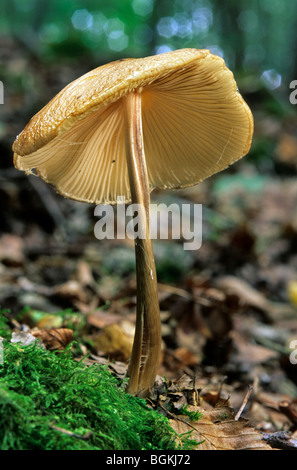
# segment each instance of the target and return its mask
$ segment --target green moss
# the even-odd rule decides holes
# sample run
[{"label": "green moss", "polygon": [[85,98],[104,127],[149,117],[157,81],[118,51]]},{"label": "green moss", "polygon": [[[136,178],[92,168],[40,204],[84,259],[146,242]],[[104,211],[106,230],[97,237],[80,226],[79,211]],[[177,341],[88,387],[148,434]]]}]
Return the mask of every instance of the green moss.
[{"label": "green moss", "polygon": [[201,417],[202,419],[202,413],[198,411],[192,411],[188,409],[188,405],[184,406],[183,406],[180,411],[180,414],[187,416],[192,420],[190,421],[198,421]]},{"label": "green moss", "polygon": [[10,339],[11,335],[11,331],[8,325],[8,319],[6,315],[9,315],[9,311],[7,310],[0,309],[0,337],[7,339]]},{"label": "green moss", "polygon": [[57,354],[42,349],[35,343],[25,347],[19,344],[13,344],[4,340],[3,362],[0,366],[0,449],[26,450],[25,449],[66,450],[125,450],[176,449],[188,444],[185,436],[184,445],[169,425],[167,418],[148,408],[145,401],[127,394],[117,380],[106,367],[95,365],[88,367],[74,360],[69,349]]}]

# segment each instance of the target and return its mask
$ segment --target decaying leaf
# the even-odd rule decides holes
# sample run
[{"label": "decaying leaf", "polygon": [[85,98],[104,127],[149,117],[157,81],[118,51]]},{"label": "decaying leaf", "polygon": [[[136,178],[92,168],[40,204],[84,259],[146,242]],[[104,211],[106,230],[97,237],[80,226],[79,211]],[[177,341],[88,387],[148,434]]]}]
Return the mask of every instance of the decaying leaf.
[{"label": "decaying leaf", "polygon": [[54,295],[66,299],[70,299],[74,301],[87,302],[87,299],[86,294],[83,289],[79,282],[78,282],[74,280],[71,280],[64,283],[65,284],[57,285],[54,289]]},{"label": "decaying leaf", "polygon": [[276,449],[289,450],[297,450],[297,441],[296,437],[297,437],[295,434],[291,435],[290,433],[282,431],[278,431],[280,432],[270,433],[265,433],[263,436],[266,442],[270,444],[272,448]]},{"label": "decaying leaf", "polygon": [[104,352],[108,358],[118,360],[127,361],[131,354],[133,342],[133,336],[121,325],[115,324],[106,326],[99,334],[92,336],[92,340],[96,349],[101,352]]},{"label": "decaying leaf", "polygon": [[51,329],[34,329],[30,332],[35,338],[39,338],[47,349],[52,351],[55,350],[63,350],[73,339],[73,330],[66,328],[55,328]]},{"label": "decaying leaf", "polygon": [[296,400],[290,401],[285,400],[278,403],[278,407],[281,412],[290,419],[295,430],[297,429],[297,407]]},{"label": "decaying leaf", "polygon": [[297,281],[290,281],[288,284],[287,288],[288,290],[288,296],[290,300],[291,303],[296,307],[297,307]]},{"label": "decaying leaf", "polygon": [[271,447],[264,441],[261,433],[249,426],[247,420],[243,419],[235,420],[233,411],[229,406],[225,405],[209,410],[204,410],[196,406],[188,406],[187,411],[200,412],[203,416],[197,421],[192,421],[188,416],[182,416],[182,419],[175,420],[173,419],[170,420],[171,425],[176,432],[180,434],[191,432],[191,438],[195,440],[199,443],[195,450],[271,450]]},{"label": "decaying leaf", "polygon": [[290,317],[292,314],[292,309],[290,305],[274,302],[267,298],[259,291],[242,279],[237,278],[234,276],[224,276],[216,281],[217,287],[227,294],[237,296],[241,305],[251,307],[262,312],[269,320],[274,321],[280,318],[284,318],[286,316]]},{"label": "decaying leaf", "polygon": [[45,348],[52,351],[55,350],[63,350],[73,339],[73,330],[66,328],[58,328],[42,329],[36,328],[30,329],[28,325],[23,324],[18,327],[17,331],[13,331],[11,341],[13,343],[20,343],[26,346],[32,343],[38,339],[42,340],[41,341],[40,345]]},{"label": "decaying leaf", "polygon": [[24,262],[24,244],[22,238],[16,235],[10,234],[4,234],[0,239],[0,261],[6,265],[11,266],[22,266]]}]

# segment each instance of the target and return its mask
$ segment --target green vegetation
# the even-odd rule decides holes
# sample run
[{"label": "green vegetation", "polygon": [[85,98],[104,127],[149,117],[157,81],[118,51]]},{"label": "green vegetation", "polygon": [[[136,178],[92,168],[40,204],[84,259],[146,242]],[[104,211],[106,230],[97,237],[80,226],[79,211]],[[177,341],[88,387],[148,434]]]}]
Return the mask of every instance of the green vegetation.
[{"label": "green vegetation", "polygon": [[175,0],[171,2],[167,0],[102,0],[95,2],[88,0],[78,0],[71,2],[64,0],[52,0],[48,3],[44,0],[1,0],[2,14],[0,18],[0,30],[17,38],[31,53],[45,61],[76,60],[81,57],[99,62],[122,56],[144,56],[151,53],[184,47],[212,48],[214,52],[225,55],[230,67],[238,70],[247,69],[260,76],[265,69],[281,71],[288,77],[294,75],[296,66],[293,60],[288,60],[288,51],[292,51],[296,37],[295,31],[296,3],[280,0],[251,0],[247,3],[242,0],[229,0],[227,6],[218,0]]},{"label": "green vegetation", "polygon": [[148,407],[145,401],[127,394],[117,380],[104,366],[93,365],[88,367],[74,360],[69,348],[58,354],[48,352],[41,348],[38,343],[24,346],[3,340],[3,364],[0,364],[0,450],[7,450],[125,450],[176,449],[186,447],[192,443],[187,436],[181,438],[172,430],[167,419]]},{"label": "green vegetation", "polygon": [[9,314],[9,311],[5,309],[0,309],[0,337],[8,339],[10,339],[11,336],[10,329],[8,325],[8,321],[6,316],[4,315]]},{"label": "green vegetation", "polygon": [[202,417],[202,413],[199,411],[192,411],[188,409],[188,405],[181,407],[180,413],[184,415],[189,417],[191,420],[192,421],[197,421]]}]

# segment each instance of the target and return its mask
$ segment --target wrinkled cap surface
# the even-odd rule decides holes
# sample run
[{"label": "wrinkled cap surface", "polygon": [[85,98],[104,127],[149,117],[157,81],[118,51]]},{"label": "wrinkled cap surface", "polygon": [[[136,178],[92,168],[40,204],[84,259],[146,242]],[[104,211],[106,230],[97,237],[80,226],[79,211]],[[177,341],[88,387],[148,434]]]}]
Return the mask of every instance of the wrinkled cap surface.
[{"label": "wrinkled cap surface", "polygon": [[95,203],[116,203],[118,195],[124,197],[127,203],[131,200],[125,150],[125,135],[123,97],[135,89],[142,92],[142,112],[144,144],[150,189],[159,188],[181,188],[194,185],[238,160],[249,151],[253,132],[253,119],[251,111],[238,91],[232,72],[227,68],[222,58],[212,54],[207,50],[183,49],[146,58],[120,60],[98,67],[69,84],[38,113],[31,120],[15,141],[13,147],[15,168],[29,172],[35,168],[39,176],[54,187],[62,196],[81,201]]}]

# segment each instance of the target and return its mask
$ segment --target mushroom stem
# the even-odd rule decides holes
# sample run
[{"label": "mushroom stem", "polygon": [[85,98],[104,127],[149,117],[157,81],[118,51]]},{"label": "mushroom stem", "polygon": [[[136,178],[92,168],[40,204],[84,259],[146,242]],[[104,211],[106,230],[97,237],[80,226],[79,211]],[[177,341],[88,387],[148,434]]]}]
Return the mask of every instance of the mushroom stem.
[{"label": "mushroom stem", "polygon": [[132,91],[124,98],[126,155],[130,185],[132,204],[138,204],[138,235],[135,240],[137,294],[136,327],[133,347],[128,370],[129,381],[127,389],[129,393],[143,396],[147,395],[155,380],[160,359],[161,341],[161,326],[156,273],[154,257],[149,231],[149,210],[150,196],[143,140],[142,123],[142,98],[141,91]]}]

